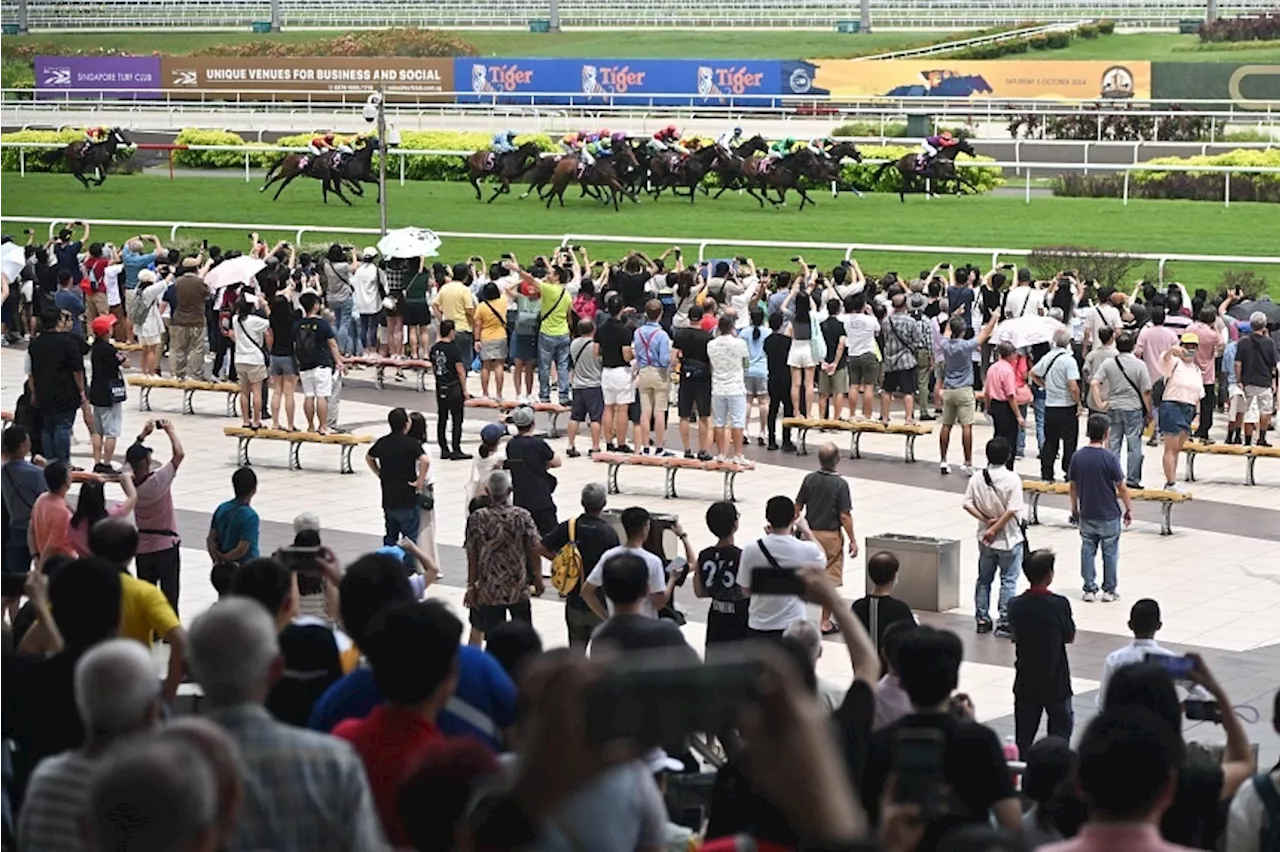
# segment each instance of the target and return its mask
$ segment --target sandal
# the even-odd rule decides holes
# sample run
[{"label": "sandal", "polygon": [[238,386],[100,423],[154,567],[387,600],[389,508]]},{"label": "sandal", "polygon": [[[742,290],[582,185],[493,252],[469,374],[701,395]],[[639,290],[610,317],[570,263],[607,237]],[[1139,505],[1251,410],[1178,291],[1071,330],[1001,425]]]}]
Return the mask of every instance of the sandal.
[{"label": "sandal", "polygon": [[831,636],[839,633],[840,631],[839,627],[834,623],[826,628],[821,629],[821,634],[824,636]]}]

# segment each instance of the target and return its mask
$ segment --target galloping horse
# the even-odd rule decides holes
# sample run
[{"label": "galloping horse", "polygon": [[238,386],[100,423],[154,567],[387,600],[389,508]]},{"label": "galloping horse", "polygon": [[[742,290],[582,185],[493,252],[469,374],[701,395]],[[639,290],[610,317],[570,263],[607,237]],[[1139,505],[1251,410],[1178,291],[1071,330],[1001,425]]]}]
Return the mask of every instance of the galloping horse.
[{"label": "galloping horse", "polygon": [[718,198],[728,189],[744,189],[746,182],[742,172],[743,162],[756,153],[762,153],[768,151],[768,143],[762,135],[757,135],[732,149],[732,157],[719,156],[712,164],[712,170],[717,176],[722,186],[713,198]]},{"label": "galloping horse", "polygon": [[676,169],[671,181],[670,188],[673,195],[679,196],[678,187],[683,187],[687,189],[691,205],[696,197],[696,191],[700,185],[703,178],[710,170],[718,152],[714,146],[708,146],[696,150],[678,162]]},{"label": "galloping horse", "polygon": [[[55,150],[44,155],[46,161],[56,163],[59,159],[63,161],[68,169],[85,188],[100,186],[105,182],[107,169],[114,159],[118,150],[131,144],[123,132],[117,128],[111,128],[106,139],[100,142],[91,143],[86,140],[75,141],[60,149]],[[93,173],[97,179],[91,183],[85,176],[86,171]]]},{"label": "galloping horse", "polygon": [[564,206],[564,190],[576,177],[584,187],[608,187],[611,192],[611,198],[615,211],[619,210],[618,201],[620,195],[625,195],[635,200],[634,195],[624,187],[618,174],[627,174],[638,167],[634,154],[628,146],[620,146],[611,157],[598,159],[579,176],[578,174],[580,158],[577,154],[566,155],[557,162],[550,180],[551,188],[546,197],[546,205],[549,209],[552,202],[558,198],[561,206]]},{"label": "galloping horse", "polygon": [[371,138],[356,148],[354,153],[342,157],[333,171],[335,182],[343,182],[357,195],[362,197],[364,193],[361,183],[371,183],[378,187],[379,193],[377,200],[381,200],[378,176],[372,169],[372,157],[379,147],[379,139]]},{"label": "galloping horse", "polygon": [[[273,200],[277,200],[284,188],[300,175],[321,180],[323,202],[327,204],[327,196],[331,190],[346,204],[352,206],[350,200],[342,193],[340,175],[332,164],[336,151],[326,151],[320,155],[293,153],[285,155],[270,168],[260,192],[265,192],[268,187],[277,181],[283,181],[273,196]],[[371,150],[368,156],[372,156]]]},{"label": "galloping horse", "polygon": [[[850,158],[857,162],[862,162],[863,158],[853,142],[842,142],[831,147],[827,152],[828,161],[833,167],[835,173],[831,180],[832,197],[838,197],[841,166],[843,159]],[[855,193],[860,194],[855,187]]]},{"label": "galloping horse", "polygon": [[[816,202],[809,197],[801,182],[802,177],[823,183],[834,178],[835,172],[830,162],[820,160],[806,147],[796,153],[775,161],[763,172],[760,168],[765,161],[761,158],[753,158],[744,164],[744,175],[750,182],[746,190],[763,206],[763,200],[752,191],[753,186],[761,191],[761,195],[775,205],[786,204],[786,192],[790,189],[796,190],[802,198],[800,209],[809,204],[816,206]],[[767,195],[770,188],[779,193],[779,200],[775,201]]]},{"label": "galloping horse", "polygon": [[896,161],[882,164],[873,175],[873,183],[891,166],[896,166],[902,179],[899,191],[900,201],[905,202],[905,193],[914,190],[917,185],[930,194],[937,195],[933,190],[933,185],[951,181],[956,182],[956,194],[959,194],[962,184],[977,192],[977,187],[961,175],[956,168],[955,159],[958,154],[963,153],[975,157],[975,151],[967,140],[961,138],[957,144],[943,148],[934,159],[921,165],[917,154],[913,153],[905,154]]},{"label": "galloping horse", "polygon": [[468,178],[475,191],[477,200],[481,200],[480,182],[486,175],[494,174],[501,183],[488,200],[489,204],[502,193],[510,191],[510,183],[524,174],[539,157],[540,149],[536,144],[530,141],[523,144],[513,152],[495,154],[487,149],[478,151],[465,158],[469,173]]}]

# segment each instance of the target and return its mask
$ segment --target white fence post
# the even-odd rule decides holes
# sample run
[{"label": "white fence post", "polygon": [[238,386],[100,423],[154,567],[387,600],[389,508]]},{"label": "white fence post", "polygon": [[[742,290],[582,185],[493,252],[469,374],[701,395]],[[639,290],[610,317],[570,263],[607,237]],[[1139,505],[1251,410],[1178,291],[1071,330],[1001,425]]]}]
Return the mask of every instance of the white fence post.
[{"label": "white fence post", "polygon": [[25,177],[25,148],[20,148],[19,151],[20,175],[21,176]]},{"label": "white fence post", "polygon": [[1123,206],[1127,206],[1129,198],[1130,173],[1127,169],[1123,175]]},{"label": "white fence post", "polygon": [[244,162],[245,182],[249,183],[251,179],[250,174],[250,154],[247,150],[244,155]]},{"label": "white fence post", "polygon": [[1031,170],[1027,169],[1025,173],[1025,203],[1029,205],[1031,200]]},{"label": "white fence post", "polygon": [[1230,172],[1225,172],[1224,191],[1224,206],[1229,208],[1230,204],[1231,176]]}]

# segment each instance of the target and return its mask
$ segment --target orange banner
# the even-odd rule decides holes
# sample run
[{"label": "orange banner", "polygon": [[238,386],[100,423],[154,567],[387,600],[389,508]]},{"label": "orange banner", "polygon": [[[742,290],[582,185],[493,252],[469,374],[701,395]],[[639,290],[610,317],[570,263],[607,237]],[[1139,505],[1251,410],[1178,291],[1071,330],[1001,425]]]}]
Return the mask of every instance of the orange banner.
[{"label": "orange banner", "polygon": [[1151,63],[1146,61],[1124,62],[1053,60],[952,60],[937,58],[914,60],[809,60],[816,68],[813,86],[830,92],[832,98],[909,97],[1056,99],[1148,99],[1151,95]]},{"label": "orange banner", "polygon": [[249,99],[287,99],[285,92],[328,92],[366,95],[381,86],[417,100],[449,100],[445,97],[418,97],[453,91],[453,59],[437,59],[346,57],[165,57],[161,58],[161,86],[169,90],[172,97],[200,97],[219,92],[237,92]]}]

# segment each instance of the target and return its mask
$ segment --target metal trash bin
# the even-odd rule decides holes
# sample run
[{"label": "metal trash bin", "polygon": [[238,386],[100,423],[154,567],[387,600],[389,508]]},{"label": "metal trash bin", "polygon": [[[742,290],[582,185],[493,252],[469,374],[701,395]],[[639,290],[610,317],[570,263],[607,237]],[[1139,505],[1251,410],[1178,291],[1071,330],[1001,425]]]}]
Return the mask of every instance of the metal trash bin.
[{"label": "metal trash bin", "polygon": [[251,23],[251,31],[256,34],[264,34],[272,32],[272,23],[269,21],[255,21]]},{"label": "metal trash bin", "polygon": [[[867,560],[880,551],[888,551],[899,559],[898,583],[894,596],[904,601],[913,609],[935,612],[940,612],[956,608],[959,603],[960,542],[956,540],[891,533],[866,538],[864,555]],[[868,576],[867,591],[871,591],[873,586]]]},{"label": "metal trash bin", "polygon": [[551,24],[549,20],[541,19],[530,20],[528,24],[529,32],[540,34],[551,33]]}]

